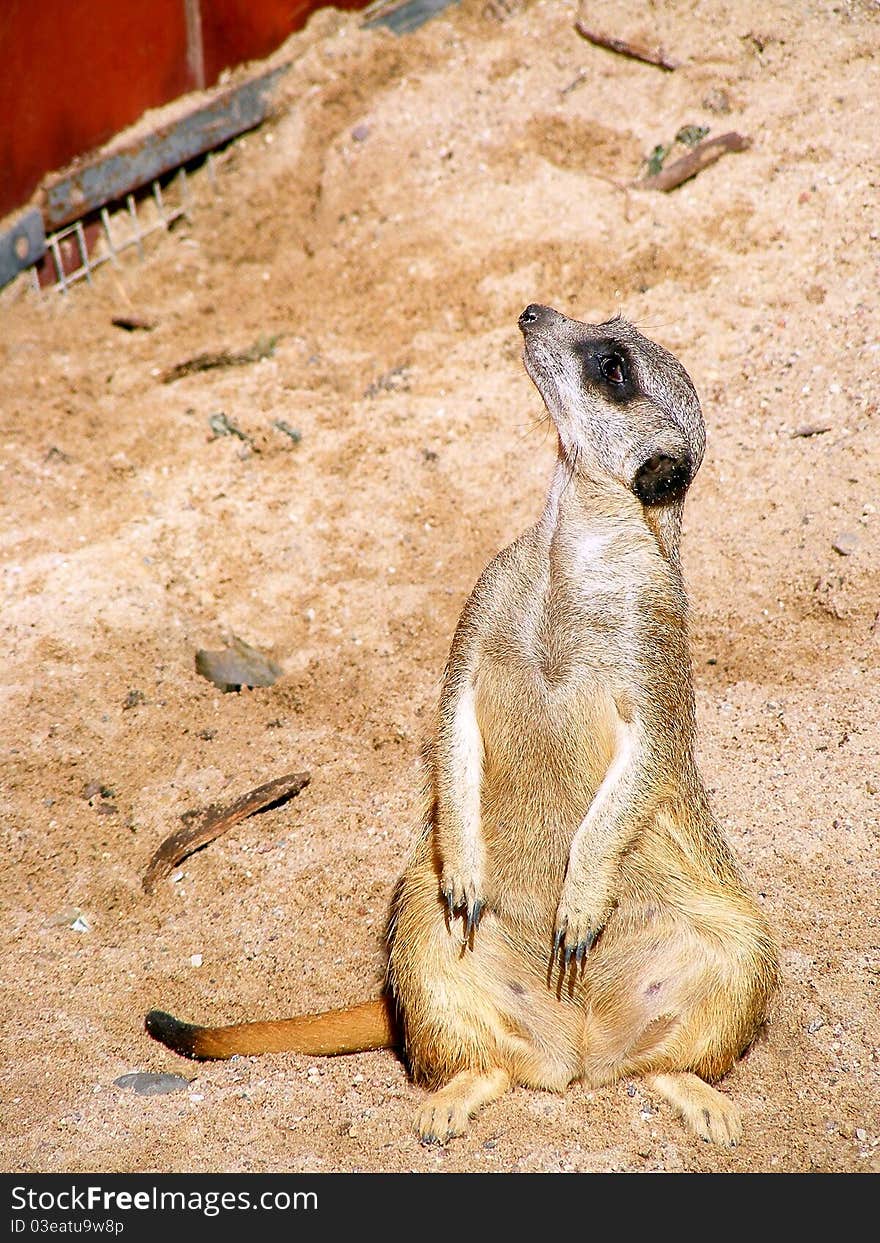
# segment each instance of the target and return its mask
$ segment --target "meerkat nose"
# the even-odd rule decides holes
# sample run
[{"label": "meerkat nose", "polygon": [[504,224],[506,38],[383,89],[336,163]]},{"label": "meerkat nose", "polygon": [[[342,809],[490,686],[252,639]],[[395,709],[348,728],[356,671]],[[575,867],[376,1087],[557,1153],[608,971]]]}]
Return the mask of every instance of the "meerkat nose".
[{"label": "meerkat nose", "polygon": [[519,328],[524,331],[535,324],[551,309],[539,304],[529,304],[519,316],[518,323]]}]

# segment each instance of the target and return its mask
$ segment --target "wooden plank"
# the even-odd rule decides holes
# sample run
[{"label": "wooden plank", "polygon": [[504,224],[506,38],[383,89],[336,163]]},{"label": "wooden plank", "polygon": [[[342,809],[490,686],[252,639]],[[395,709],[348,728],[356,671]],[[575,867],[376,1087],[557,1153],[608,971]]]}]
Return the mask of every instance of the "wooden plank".
[{"label": "wooden plank", "polygon": [[364,12],[364,25],[369,28],[374,27],[384,27],[399,35],[414,31],[452,4],[458,4],[461,0],[379,0],[379,2],[371,5]]},{"label": "wooden plank", "polygon": [[260,124],[270,114],[272,87],[287,68],[281,66],[248,81],[187,114],[178,120],[109,155],[96,157],[44,183],[41,192],[46,229],[57,229],[115,200]]},{"label": "wooden plank", "polygon": [[0,289],[16,277],[23,270],[39,261],[47,249],[41,213],[35,208],[18,217],[0,237]]}]

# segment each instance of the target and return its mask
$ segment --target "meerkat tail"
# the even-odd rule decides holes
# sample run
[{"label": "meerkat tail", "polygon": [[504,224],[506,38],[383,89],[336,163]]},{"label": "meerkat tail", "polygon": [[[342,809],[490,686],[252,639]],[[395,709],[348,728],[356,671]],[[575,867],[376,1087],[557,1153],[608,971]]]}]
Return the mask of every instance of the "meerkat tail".
[{"label": "meerkat tail", "polygon": [[281,1021],[251,1022],[222,1027],[204,1027],[183,1022],[160,1010],[150,1011],[145,1020],[146,1031],[154,1038],[181,1055],[196,1060],[226,1059],[236,1055],[255,1055],[271,1052],[291,1051],[315,1055],[334,1055],[360,1052],[396,1046],[399,1037],[386,999],[377,999],[322,1013],[304,1015]]}]

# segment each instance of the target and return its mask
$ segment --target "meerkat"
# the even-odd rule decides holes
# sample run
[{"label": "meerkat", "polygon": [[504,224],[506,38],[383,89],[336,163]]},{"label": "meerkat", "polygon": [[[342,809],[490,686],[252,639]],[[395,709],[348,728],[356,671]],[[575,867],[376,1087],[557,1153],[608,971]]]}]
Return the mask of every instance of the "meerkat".
[{"label": "meerkat", "polygon": [[621,318],[591,326],[534,303],[519,316],[525,364],[557,433],[558,457],[539,521],[489,563],[463,608],[446,668],[431,759],[430,807],[393,898],[389,923],[387,989],[380,999],[320,1015],[222,1028],[195,1027],[153,1010],[145,1022],[150,1034],[185,1056],[209,1058],[283,1050],[329,1055],[400,1045],[414,1077],[432,1090],[416,1120],[421,1141],[443,1143],[465,1132],[469,1118],[513,1084],[559,1092],[576,1080],[594,1088],[639,1076],[704,1140],[733,1146],[741,1137],[741,1110],[714,1086],[755,1039],[779,974],[772,938],[711,812],[695,759],[695,710],[687,632],[687,601],[679,553],[684,498],[704,456],[705,428],[697,393],[678,359]]}]

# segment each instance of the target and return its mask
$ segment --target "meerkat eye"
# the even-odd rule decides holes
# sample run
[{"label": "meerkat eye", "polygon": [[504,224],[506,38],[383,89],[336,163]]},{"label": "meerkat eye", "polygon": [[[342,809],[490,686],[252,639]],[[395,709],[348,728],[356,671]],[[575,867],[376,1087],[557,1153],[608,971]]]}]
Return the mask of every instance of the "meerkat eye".
[{"label": "meerkat eye", "polygon": [[625,361],[621,355],[615,352],[601,356],[599,362],[600,372],[605,380],[612,384],[619,385],[625,384],[627,380],[627,370]]}]

